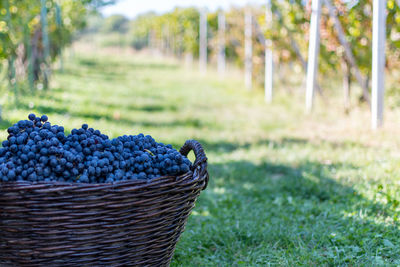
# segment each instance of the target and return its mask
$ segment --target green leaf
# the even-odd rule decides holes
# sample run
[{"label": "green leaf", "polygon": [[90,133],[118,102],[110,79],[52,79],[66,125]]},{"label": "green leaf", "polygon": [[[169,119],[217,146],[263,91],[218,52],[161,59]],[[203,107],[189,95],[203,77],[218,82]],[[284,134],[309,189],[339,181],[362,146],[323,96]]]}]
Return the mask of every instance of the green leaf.
[{"label": "green leaf", "polygon": [[383,243],[386,247],[393,248],[395,247],[393,243],[387,239],[385,239],[384,238]]}]

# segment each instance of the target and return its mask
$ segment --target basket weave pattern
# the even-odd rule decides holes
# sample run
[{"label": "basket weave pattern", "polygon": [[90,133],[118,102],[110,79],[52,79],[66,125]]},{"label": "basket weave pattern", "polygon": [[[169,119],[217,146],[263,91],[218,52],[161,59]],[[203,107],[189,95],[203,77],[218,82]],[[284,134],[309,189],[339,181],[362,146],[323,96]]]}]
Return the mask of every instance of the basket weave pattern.
[{"label": "basket weave pattern", "polygon": [[9,182],[0,184],[0,266],[169,266],[175,247],[197,198],[201,191],[206,188],[208,182],[207,159],[200,144],[193,140],[188,140],[180,151],[185,156],[193,149],[196,158],[191,171],[181,176],[165,176],[148,181],[128,181],[111,184],[88,184]]}]

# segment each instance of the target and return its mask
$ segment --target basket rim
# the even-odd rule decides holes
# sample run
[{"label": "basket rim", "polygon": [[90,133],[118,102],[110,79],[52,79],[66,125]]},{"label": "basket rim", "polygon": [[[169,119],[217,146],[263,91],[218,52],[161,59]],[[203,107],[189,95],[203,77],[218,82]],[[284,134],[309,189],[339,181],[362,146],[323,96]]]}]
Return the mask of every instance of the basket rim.
[{"label": "basket rim", "polygon": [[69,182],[47,181],[28,181],[24,180],[20,181],[4,181],[0,182],[0,190],[14,191],[17,190],[43,190],[47,192],[55,191],[74,190],[85,192],[103,189],[105,190],[110,189],[130,188],[131,190],[151,188],[153,186],[166,186],[171,185],[196,183],[204,181],[205,182],[203,190],[207,187],[208,182],[207,161],[204,151],[200,143],[194,140],[187,140],[179,151],[182,155],[186,156],[192,149],[196,159],[189,171],[183,174],[177,175],[166,175],[157,177],[150,179],[142,179],[118,181],[109,183],[87,183]]},{"label": "basket rim", "polygon": [[73,190],[80,189],[84,191],[89,191],[103,189],[117,189],[126,188],[145,189],[154,186],[167,186],[167,184],[174,184],[178,183],[183,184],[197,183],[206,178],[201,176],[197,171],[189,171],[180,175],[170,175],[160,176],[152,179],[146,180],[143,179],[118,181],[110,183],[79,183],[75,182],[41,181],[36,182],[30,181],[12,181],[0,182],[0,190],[6,190],[8,191],[29,189],[34,190],[58,191],[61,190]]}]

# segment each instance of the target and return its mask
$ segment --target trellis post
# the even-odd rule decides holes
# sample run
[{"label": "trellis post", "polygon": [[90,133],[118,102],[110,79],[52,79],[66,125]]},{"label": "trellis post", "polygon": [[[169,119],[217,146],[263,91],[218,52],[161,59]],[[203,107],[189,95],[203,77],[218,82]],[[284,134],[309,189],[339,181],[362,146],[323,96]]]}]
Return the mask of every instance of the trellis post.
[{"label": "trellis post", "polygon": [[249,90],[251,90],[252,86],[252,17],[251,10],[248,6],[245,10],[245,63],[245,87]]},{"label": "trellis post", "polygon": [[199,68],[202,73],[205,73],[207,69],[207,14],[205,9],[204,8],[200,10],[200,16],[199,43],[200,41],[199,48]]},{"label": "trellis post", "polygon": [[319,43],[319,35],[321,8],[321,0],[312,0],[312,9],[310,30],[309,43],[308,62],[307,66],[306,97],[306,108],[307,112],[311,112],[313,105],[314,93],[316,85],[318,65]]},{"label": "trellis post", "polygon": [[58,29],[60,33],[59,36],[61,43],[59,50],[59,64],[60,62],[59,68],[62,73],[63,71],[63,47],[63,43],[62,28],[62,13],[61,7],[58,1],[56,1],[55,4],[56,23]]},{"label": "trellis post", "polygon": [[[268,104],[272,102],[273,92],[273,63],[272,46],[272,41],[268,38],[266,38],[265,43],[265,79],[264,83],[265,91],[265,100]],[[272,24],[271,0],[267,0],[266,3],[266,19],[265,17],[267,28],[270,29]]]},{"label": "trellis post", "polygon": [[219,10],[218,15],[218,60],[217,65],[218,63],[218,72],[220,76],[224,76],[225,72],[226,65],[225,58],[225,30],[226,26],[225,21],[225,15],[223,11],[224,10]]},{"label": "trellis post", "polygon": [[48,34],[47,13],[46,0],[41,0],[41,18],[42,34],[42,38],[44,55],[44,59],[45,69],[43,73],[44,73],[44,88],[47,89],[48,87],[48,81],[50,74],[49,66],[50,62],[50,50]]},{"label": "trellis post", "polygon": [[372,56],[372,89],[371,102],[372,124],[372,128],[375,129],[379,128],[383,122],[384,96],[384,84],[385,50],[385,46],[386,18],[385,14],[386,8],[386,0],[373,0],[373,33]]},{"label": "trellis post", "polygon": [[[13,53],[8,59],[8,76],[10,88],[12,88],[14,92],[15,101],[18,103],[18,96],[17,83],[16,76],[15,61],[15,57]],[[12,30],[11,19],[11,15],[10,10],[9,1],[5,1],[6,16],[5,18],[8,26],[10,30],[10,33]],[[1,116],[1,111],[0,114]]]}]

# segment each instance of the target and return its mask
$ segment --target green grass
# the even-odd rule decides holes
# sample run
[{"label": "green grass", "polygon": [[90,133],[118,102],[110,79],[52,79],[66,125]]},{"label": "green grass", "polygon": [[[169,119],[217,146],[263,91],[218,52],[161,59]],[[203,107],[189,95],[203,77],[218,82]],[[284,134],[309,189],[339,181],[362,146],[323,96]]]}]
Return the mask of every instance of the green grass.
[{"label": "green grass", "polygon": [[250,92],[244,90],[240,74],[233,74],[222,80],[215,76],[212,69],[206,77],[198,74],[196,69],[186,68],[171,62],[130,54],[122,55],[77,53],[67,62],[65,72],[54,74],[53,87],[49,92],[40,92],[35,96],[24,95],[17,106],[7,95],[3,114],[6,121],[0,122],[1,140],[6,137],[6,127],[33,112],[48,114],[53,124],[63,124],[70,130],[85,122],[113,137],[124,134],[148,133],[164,143],[171,143],[178,149],[186,139],[196,138],[204,145],[209,161],[210,184],[200,197],[175,252],[172,266],[297,266],[377,266],[400,265],[400,232],[399,225],[400,176],[399,131],[396,125],[397,111],[389,111],[386,127],[378,132],[369,132],[369,113],[365,107],[357,108],[347,117],[343,114],[335,97],[327,104],[318,100],[314,115],[306,115],[303,111],[303,94],[297,83],[278,84],[279,92],[273,105],[264,104],[261,89]]}]

